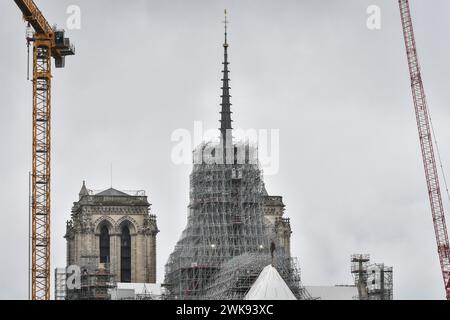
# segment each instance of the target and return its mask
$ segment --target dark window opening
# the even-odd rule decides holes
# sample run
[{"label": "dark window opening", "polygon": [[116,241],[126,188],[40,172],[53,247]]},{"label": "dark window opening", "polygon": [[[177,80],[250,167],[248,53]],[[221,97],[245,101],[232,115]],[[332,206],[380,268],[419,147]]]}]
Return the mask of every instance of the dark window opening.
[{"label": "dark window opening", "polygon": [[131,282],[131,240],[130,231],[127,225],[122,228],[121,237],[121,282]]},{"label": "dark window opening", "polygon": [[100,263],[109,263],[110,257],[110,237],[108,228],[104,225],[101,229],[100,236]]}]

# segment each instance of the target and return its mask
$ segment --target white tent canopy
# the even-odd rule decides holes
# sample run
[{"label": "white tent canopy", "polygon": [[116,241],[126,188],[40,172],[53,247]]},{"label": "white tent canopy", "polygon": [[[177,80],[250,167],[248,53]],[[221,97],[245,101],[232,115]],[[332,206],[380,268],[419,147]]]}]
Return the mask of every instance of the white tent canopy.
[{"label": "white tent canopy", "polygon": [[296,298],[283,279],[278,272],[272,265],[267,265],[263,270],[244,298],[244,300],[297,300]]}]

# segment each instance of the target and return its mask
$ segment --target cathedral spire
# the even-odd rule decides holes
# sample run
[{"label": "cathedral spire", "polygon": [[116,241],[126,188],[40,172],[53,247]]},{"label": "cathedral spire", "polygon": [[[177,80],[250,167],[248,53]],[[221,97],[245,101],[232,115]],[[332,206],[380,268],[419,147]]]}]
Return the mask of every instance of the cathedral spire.
[{"label": "cathedral spire", "polygon": [[230,90],[229,81],[230,83],[228,65],[229,65],[228,58],[228,49],[227,30],[229,21],[227,19],[227,12],[225,9],[225,19],[224,23],[225,27],[225,40],[223,45],[224,49],[223,75],[222,82],[222,91],[221,100],[222,98],[221,107],[221,119],[220,121],[221,125],[220,129],[221,135],[221,139],[223,139],[223,145],[226,146],[227,144],[226,142],[229,138],[231,143],[231,133],[232,126],[231,113]]},{"label": "cathedral spire", "polygon": [[87,188],[86,187],[85,181],[83,181],[83,184],[81,189],[79,193],[79,198],[81,199],[83,196],[88,195],[89,195],[89,192]]}]

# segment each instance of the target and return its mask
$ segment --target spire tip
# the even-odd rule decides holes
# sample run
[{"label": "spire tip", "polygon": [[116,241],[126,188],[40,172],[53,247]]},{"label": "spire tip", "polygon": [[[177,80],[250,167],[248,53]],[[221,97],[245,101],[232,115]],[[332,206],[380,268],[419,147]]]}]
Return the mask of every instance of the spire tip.
[{"label": "spire tip", "polygon": [[227,37],[228,22],[229,23],[227,16],[228,18],[227,13],[227,9],[224,9],[224,14],[225,18],[224,22],[225,34],[225,39],[224,46],[228,46]]},{"label": "spire tip", "polygon": [[[224,60],[223,64],[224,68],[222,72],[223,72],[222,86],[222,93],[221,97],[222,99],[221,108],[221,119],[220,121],[221,125],[220,130],[224,145],[226,145],[227,135],[231,135],[232,123],[231,117],[230,86],[229,72],[228,65],[229,65],[228,58],[228,50],[227,52],[229,46],[227,40],[227,29],[229,21],[228,22],[227,11],[225,8],[224,12],[225,16],[224,24],[225,30],[225,40],[223,45],[224,49]],[[228,137],[228,138],[231,143],[231,137]]]}]

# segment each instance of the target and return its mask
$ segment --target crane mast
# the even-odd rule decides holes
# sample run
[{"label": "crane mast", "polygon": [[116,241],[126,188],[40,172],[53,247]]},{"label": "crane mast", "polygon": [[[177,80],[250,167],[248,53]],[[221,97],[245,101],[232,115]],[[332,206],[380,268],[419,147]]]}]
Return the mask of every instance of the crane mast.
[{"label": "crane mast", "polygon": [[419,136],[424,167],[435,232],[440,263],[447,299],[450,300],[450,253],[448,236],[438,174],[432,138],[432,131],[426,99],[416,47],[410,8],[408,0],[399,0],[399,4],[405,44],[411,81],[411,85]]},{"label": "crane mast", "polygon": [[33,27],[34,31],[33,37],[27,39],[28,43],[33,42],[33,73],[32,86],[33,92],[32,113],[32,171],[31,210],[32,215],[31,222],[31,294],[32,300],[50,300],[50,245],[51,171],[51,81],[52,77],[51,60],[53,56],[57,68],[64,67],[66,56],[74,54],[74,49],[68,38],[64,38],[64,31],[52,28],[36,5],[32,0],[14,0],[23,14],[23,18]]}]

